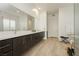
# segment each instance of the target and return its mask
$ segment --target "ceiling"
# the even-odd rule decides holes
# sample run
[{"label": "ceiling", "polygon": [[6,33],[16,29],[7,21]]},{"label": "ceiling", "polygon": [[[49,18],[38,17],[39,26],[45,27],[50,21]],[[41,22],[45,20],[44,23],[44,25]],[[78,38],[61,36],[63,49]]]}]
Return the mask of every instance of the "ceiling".
[{"label": "ceiling", "polygon": [[0,11],[3,12],[13,15],[18,16],[27,15],[27,14],[13,6],[7,3],[4,3],[0,4]]},{"label": "ceiling", "polygon": [[41,12],[42,11],[54,12],[58,10],[58,9],[62,7],[66,7],[67,5],[67,7],[72,5],[72,3],[32,3],[30,4],[34,7],[31,8],[38,8],[36,9],[40,8]]},{"label": "ceiling", "polygon": [[[31,15],[31,14],[34,14],[34,12],[32,11],[33,8],[38,9],[39,11],[47,11],[48,13],[53,13],[55,12],[58,11],[59,8],[66,7],[67,6],[68,7],[68,6],[72,6],[72,4],[71,3],[16,3],[16,4],[14,4],[13,6],[11,4],[3,3],[2,4],[0,3],[0,10],[6,11],[13,14],[19,14],[17,13],[18,10],[23,11],[23,12],[26,12],[26,13]],[[18,8],[15,7],[17,4]],[[39,10],[39,8],[41,9]],[[26,11],[28,11],[28,13]],[[14,5],[15,5],[15,6]],[[21,8],[20,8],[21,7]],[[21,9],[21,10],[20,10]],[[22,13],[21,14],[22,14]]]}]

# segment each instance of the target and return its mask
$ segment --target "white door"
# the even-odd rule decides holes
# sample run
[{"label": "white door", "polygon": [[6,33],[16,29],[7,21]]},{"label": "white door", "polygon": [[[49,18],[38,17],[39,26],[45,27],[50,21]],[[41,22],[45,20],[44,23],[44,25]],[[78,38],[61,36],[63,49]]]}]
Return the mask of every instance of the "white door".
[{"label": "white door", "polygon": [[58,37],[58,13],[54,14],[55,15],[52,14],[48,15],[48,37]]}]

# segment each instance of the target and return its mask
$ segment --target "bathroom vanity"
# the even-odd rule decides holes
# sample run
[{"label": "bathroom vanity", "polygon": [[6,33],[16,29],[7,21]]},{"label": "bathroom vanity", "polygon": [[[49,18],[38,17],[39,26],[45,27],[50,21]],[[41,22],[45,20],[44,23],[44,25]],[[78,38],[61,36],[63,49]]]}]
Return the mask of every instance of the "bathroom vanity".
[{"label": "bathroom vanity", "polygon": [[[23,52],[27,51],[38,43],[43,39],[44,35],[44,31],[40,31],[40,29],[35,28],[35,24],[36,25],[38,24],[34,22],[37,21],[34,19],[36,18],[26,13],[10,4],[6,4],[5,3],[5,7],[7,5],[8,8],[5,9],[5,8],[0,9],[0,56],[13,56],[22,55],[23,53]],[[3,5],[4,7],[4,4],[0,5],[2,6]],[[17,12],[18,11],[20,12]]]},{"label": "bathroom vanity", "polygon": [[38,43],[44,38],[44,31],[41,31],[37,32],[32,32],[24,34],[22,33],[17,32],[19,33],[15,33],[17,34],[12,37],[10,37],[3,39],[0,38],[0,56],[19,56],[23,54],[23,52],[26,52]]}]

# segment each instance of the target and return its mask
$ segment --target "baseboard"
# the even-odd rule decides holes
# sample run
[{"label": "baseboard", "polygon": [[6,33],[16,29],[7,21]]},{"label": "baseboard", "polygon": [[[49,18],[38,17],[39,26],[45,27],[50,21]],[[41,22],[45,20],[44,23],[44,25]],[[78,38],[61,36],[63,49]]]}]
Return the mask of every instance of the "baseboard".
[{"label": "baseboard", "polygon": [[54,38],[58,39],[58,37],[47,37],[50,38]]}]

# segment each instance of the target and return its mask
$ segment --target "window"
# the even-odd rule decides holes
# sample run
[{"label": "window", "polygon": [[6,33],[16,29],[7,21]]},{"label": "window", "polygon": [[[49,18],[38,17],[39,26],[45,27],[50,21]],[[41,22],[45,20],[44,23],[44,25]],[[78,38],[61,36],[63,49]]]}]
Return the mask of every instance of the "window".
[{"label": "window", "polygon": [[3,18],[3,30],[6,31],[14,31],[15,29],[15,20],[7,18]]},{"label": "window", "polygon": [[13,31],[15,30],[15,20],[10,20],[10,30]]},{"label": "window", "polygon": [[3,30],[5,31],[9,31],[9,19],[7,18],[3,18]]}]

